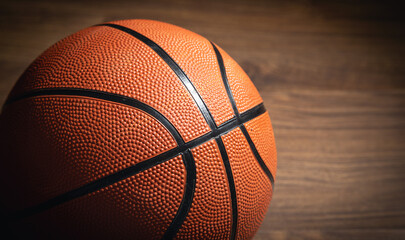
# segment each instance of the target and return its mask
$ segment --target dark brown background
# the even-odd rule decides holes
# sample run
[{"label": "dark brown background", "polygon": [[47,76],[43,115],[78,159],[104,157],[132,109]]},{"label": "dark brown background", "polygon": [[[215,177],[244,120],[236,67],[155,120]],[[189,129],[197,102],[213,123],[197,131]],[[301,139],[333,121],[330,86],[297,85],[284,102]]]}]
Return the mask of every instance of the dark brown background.
[{"label": "dark brown background", "polygon": [[331,1],[323,2],[301,1],[288,3],[264,1],[166,1],[142,2],[100,1],[88,2],[83,0],[62,2],[44,1],[9,1],[0,3],[0,104],[4,102],[6,96],[19,76],[34,58],[56,41],[83,28],[106,21],[133,18],[144,18],[164,21],[178,25],[196,32],[219,44],[242,65],[259,89],[272,118],[278,150],[278,172],[274,197],[268,214],[255,239],[405,239],[405,45],[404,11],[394,3],[354,2]]}]

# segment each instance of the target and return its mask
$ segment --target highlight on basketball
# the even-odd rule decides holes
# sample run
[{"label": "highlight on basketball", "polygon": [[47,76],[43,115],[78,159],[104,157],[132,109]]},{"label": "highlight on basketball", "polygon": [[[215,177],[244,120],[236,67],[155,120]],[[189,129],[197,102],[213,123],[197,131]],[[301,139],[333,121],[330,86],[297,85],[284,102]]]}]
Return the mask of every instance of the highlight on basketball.
[{"label": "highlight on basketball", "polygon": [[218,45],[195,33],[171,24],[150,20],[122,20],[91,26],[61,40],[49,48],[28,67],[15,85],[1,111],[0,120],[1,181],[9,183],[2,186],[4,204],[1,211],[7,233],[15,238],[56,239],[251,239],[259,228],[271,201],[276,173],[277,154],[272,127],[269,115],[257,90],[243,69]]}]

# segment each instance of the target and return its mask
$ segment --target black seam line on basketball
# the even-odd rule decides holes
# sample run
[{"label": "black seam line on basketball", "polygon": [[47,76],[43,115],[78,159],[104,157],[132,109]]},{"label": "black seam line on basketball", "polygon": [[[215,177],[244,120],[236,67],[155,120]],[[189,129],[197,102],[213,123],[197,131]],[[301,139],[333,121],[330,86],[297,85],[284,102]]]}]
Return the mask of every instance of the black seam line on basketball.
[{"label": "black seam line on basketball", "polygon": [[[230,239],[233,240],[236,238],[237,233],[238,217],[238,213],[237,198],[236,193],[235,184],[232,171],[226,149],[221,138],[222,137],[217,137],[216,140],[218,146],[222,157],[227,176],[231,198],[232,218],[231,232]],[[224,64],[223,59],[219,51],[215,45],[211,42],[213,48],[215,53],[223,82],[225,88],[230,102],[235,115],[236,120],[240,123],[241,121],[239,113],[230,88],[226,73],[226,70]]]},{"label": "black seam line on basketball", "polygon": [[71,88],[55,88],[53,89],[43,89],[32,91],[17,97],[9,99],[6,103],[7,104],[30,97],[49,96],[61,95],[66,96],[80,96],[92,98],[96,99],[100,99],[112,102],[119,103],[139,109],[144,111],[152,116],[164,126],[172,135],[175,140],[179,145],[184,143],[184,141],[180,134],[170,121],[162,114],[158,111],[152,107],[133,98],[121,95],[100,91],[87,89]]},{"label": "black seam line on basketball", "polygon": [[182,155],[183,161],[186,168],[186,181],[185,188],[182,201],[174,218],[169,226],[166,230],[162,238],[166,240],[173,239],[176,235],[182,225],[188,214],[189,210],[191,206],[194,195],[196,183],[196,167],[194,158],[190,150],[188,148]]},{"label": "black seam line on basketball", "polygon": [[[217,48],[214,43],[211,42],[215,52],[223,81],[230,101],[234,112],[236,117],[236,119],[240,120],[240,115],[238,111],[234,97],[230,88],[229,82],[227,78],[226,72],[222,56]],[[243,124],[241,124],[240,128],[245,136],[255,157],[260,165],[262,169],[268,177],[271,182],[272,186],[273,188],[274,186],[274,178],[270,171],[265,164],[263,160],[257,150],[247,130]]]},{"label": "black seam line on basketball", "polygon": [[226,71],[223,60],[222,56],[217,48],[214,43],[211,42],[212,45],[217,58],[217,60],[220,70],[222,79],[229,99],[233,110],[235,115],[238,120],[240,116],[240,115],[235,102],[234,97],[231,90],[227,76]]},{"label": "black seam line on basketball", "polygon": [[222,142],[221,136],[219,136],[215,138],[215,139],[219,148],[224,165],[226,171],[230,192],[231,198],[232,218],[232,222],[230,239],[233,240],[236,238],[236,234],[238,221],[238,212],[237,201],[235,185],[231,166],[230,165],[229,158],[225,147],[223,141]]},{"label": "black seam line on basketball", "polygon": [[242,123],[239,127],[247,140],[252,152],[253,152],[254,155],[260,166],[265,173],[268,177],[271,183],[273,189],[274,187],[274,178],[272,174],[268,168],[267,167],[260,155],[253,142],[246,128]]},{"label": "black seam line on basketball", "polygon": [[122,31],[131,35],[144,43],[148,46],[160,56],[168,65],[172,69],[191,95],[201,112],[210,129],[214,131],[217,127],[215,122],[210,112],[202,98],[190,80],[184,72],[180,67],[171,57],[167,52],[156,43],[150,39],[143,35],[129,28],[120,25],[114,24],[109,24],[108,23],[104,24],[94,25],[97,26],[106,26],[114,28]]},{"label": "black seam line on basketball", "polygon": [[[173,158],[185,151],[191,149],[217,137],[225,134],[241,125],[235,118],[233,118],[220,126],[215,133],[212,131],[198,138],[160,154],[147,160],[141,162],[119,171],[103,177],[80,187],[65,193],[39,204],[8,215],[9,220],[16,220],[33,215],[74,199],[78,198],[106,187],[157,165]],[[246,111],[241,114],[242,122],[247,122],[267,112],[262,103]]]}]

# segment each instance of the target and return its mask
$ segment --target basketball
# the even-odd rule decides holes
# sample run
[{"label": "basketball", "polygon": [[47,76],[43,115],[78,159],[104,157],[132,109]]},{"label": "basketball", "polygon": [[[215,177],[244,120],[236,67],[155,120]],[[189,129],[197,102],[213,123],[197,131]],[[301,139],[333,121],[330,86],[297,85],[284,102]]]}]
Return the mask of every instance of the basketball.
[{"label": "basketball", "polygon": [[242,68],[218,45],[195,33],[171,24],[149,20],[122,20],[92,26],[67,37],[50,47],[26,69],[10,93],[1,111],[0,120],[0,177],[2,189],[1,212],[7,232],[15,238],[73,239],[251,239],[262,223],[272,198],[277,158],[275,142],[270,118],[257,89]]}]

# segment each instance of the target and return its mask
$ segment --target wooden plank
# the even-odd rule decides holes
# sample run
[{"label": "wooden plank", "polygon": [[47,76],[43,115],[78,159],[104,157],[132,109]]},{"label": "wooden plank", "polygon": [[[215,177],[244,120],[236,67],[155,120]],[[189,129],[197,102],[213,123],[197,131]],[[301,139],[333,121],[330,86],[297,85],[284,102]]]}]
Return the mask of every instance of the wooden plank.
[{"label": "wooden plank", "polygon": [[272,239],[287,240],[321,240],[325,239],[332,240],[379,240],[383,239],[398,240],[403,240],[405,236],[405,232],[403,229],[383,230],[376,230],[355,229],[351,230],[328,231],[310,230],[288,231],[276,231],[260,232],[253,238],[256,240]]},{"label": "wooden plank", "polygon": [[272,118],[278,152],[278,170],[274,197],[266,219],[262,225],[263,230],[313,229],[392,228],[405,228],[405,173],[405,138],[405,92],[381,91],[376,92],[340,91],[297,91],[265,92],[263,96]]}]

